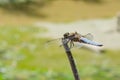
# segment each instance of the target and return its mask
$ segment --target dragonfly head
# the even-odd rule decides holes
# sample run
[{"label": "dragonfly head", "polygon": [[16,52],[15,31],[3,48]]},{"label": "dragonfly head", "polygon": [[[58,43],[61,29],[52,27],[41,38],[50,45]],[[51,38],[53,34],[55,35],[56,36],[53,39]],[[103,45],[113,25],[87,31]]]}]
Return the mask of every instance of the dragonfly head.
[{"label": "dragonfly head", "polygon": [[64,38],[68,38],[69,36],[69,32],[65,33],[64,36],[63,34]]}]

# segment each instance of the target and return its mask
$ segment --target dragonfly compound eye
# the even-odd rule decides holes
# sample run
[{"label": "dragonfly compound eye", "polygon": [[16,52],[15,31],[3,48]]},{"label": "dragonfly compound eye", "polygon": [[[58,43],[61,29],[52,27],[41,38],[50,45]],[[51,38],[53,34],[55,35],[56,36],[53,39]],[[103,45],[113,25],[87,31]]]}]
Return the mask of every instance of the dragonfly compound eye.
[{"label": "dragonfly compound eye", "polygon": [[68,38],[69,34],[68,32],[63,35],[65,37],[63,38]]}]

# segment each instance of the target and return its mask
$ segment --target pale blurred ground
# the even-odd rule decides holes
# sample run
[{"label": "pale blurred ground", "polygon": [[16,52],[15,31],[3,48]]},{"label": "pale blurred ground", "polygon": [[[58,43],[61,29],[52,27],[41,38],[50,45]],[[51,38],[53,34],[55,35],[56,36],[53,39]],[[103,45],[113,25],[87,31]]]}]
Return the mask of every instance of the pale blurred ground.
[{"label": "pale blurred ground", "polygon": [[[47,28],[48,29],[48,33],[44,34],[40,34],[40,36],[41,36],[45,37],[43,36],[54,38],[58,38],[63,36],[61,35],[67,32],[74,32],[76,31],[84,35],[88,33],[89,33],[93,34],[94,38],[94,40],[99,42],[103,43],[104,47],[104,48],[113,49],[120,49],[120,32],[119,34],[116,30],[117,24],[116,18],[113,18],[109,19],[101,19],[87,20],[83,20],[67,23],[60,23],[44,22],[39,22],[35,23],[35,25],[40,27],[43,26]],[[38,35],[39,37],[39,34]]]}]

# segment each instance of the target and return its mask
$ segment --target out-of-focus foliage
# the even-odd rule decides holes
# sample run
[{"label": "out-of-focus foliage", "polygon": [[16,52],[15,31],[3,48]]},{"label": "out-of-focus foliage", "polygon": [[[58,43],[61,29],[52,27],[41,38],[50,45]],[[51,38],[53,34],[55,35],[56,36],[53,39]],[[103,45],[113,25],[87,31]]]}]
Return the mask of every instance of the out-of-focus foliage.
[{"label": "out-of-focus foliage", "polygon": [[40,9],[44,6],[52,1],[53,0],[0,0],[0,7],[8,11],[13,12],[17,12],[15,13],[19,12],[20,14],[20,12],[26,14],[27,15],[40,17],[44,17],[46,16],[41,13],[39,13],[38,9]]},{"label": "out-of-focus foliage", "polygon": [[81,1],[93,3],[100,3],[104,1],[102,0],[73,0],[76,1]]},{"label": "out-of-focus foliage", "polygon": [[20,8],[32,5],[41,6],[42,6],[51,1],[53,0],[0,0],[0,5],[6,7],[18,7],[16,8],[22,7]]},{"label": "out-of-focus foliage", "polygon": [[[5,8],[9,8],[10,9],[11,8],[18,9],[31,8],[31,6],[34,7],[32,6],[36,7],[34,6],[40,6],[41,7],[47,4],[52,1],[55,1],[53,0],[0,0],[0,6]],[[73,0],[76,1],[80,1],[89,2],[98,3],[102,2],[102,0]]]}]

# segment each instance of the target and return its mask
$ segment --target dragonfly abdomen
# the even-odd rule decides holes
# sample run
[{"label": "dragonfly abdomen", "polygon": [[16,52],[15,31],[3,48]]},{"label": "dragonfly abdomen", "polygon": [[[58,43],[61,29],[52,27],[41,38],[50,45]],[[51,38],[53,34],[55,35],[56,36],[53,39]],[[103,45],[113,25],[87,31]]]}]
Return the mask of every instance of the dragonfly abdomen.
[{"label": "dragonfly abdomen", "polygon": [[96,46],[104,46],[102,44],[95,42],[86,38],[82,37],[80,39],[83,43],[90,44]]}]

